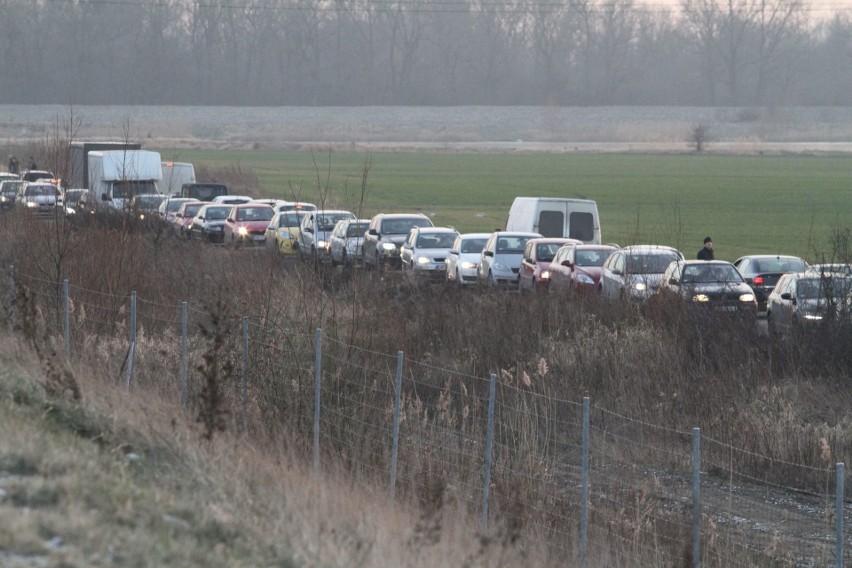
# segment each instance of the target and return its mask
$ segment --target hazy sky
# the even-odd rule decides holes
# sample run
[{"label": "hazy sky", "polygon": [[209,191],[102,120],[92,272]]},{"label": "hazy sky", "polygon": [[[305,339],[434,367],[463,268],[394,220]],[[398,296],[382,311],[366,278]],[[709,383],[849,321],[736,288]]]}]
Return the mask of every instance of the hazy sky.
[{"label": "hazy sky", "polygon": [[[809,7],[809,11],[813,19],[831,19],[835,14],[842,13],[852,17],[852,0],[804,0],[805,4]],[[680,5],[682,0],[636,0],[637,3],[643,5],[662,10],[676,9]]]}]

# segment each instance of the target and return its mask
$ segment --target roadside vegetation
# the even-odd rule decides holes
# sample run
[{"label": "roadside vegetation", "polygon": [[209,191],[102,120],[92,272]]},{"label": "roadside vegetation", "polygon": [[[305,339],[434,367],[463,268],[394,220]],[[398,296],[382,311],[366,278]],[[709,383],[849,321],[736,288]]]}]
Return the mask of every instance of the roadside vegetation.
[{"label": "roadside vegetation", "polygon": [[[24,520],[1,548],[34,555],[58,534],[67,543],[92,530],[114,530],[120,542],[123,526],[150,530],[130,555],[156,548],[163,564],[230,565],[460,566],[564,563],[573,538],[554,543],[534,538],[543,523],[552,523],[577,505],[543,498],[555,474],[548,461],[563,434],[551,422],[572,412],[570,403],[589,395],[598,407],[659,428],[645,442],[659,446],[682,443],[672,432],[700,426],[705,435],[740,449],[737,468],[766,481],[828,495],[826,476],[835,462],[852,463],[852,388],[852,334],[848,326],[829,327],[779,348],[745,323],[685,312],[676,305],[653,304],[646,310],[554,297],[430,286],[414,288],[396,275],[318,270],[257,251],[237,251],[178,241],[167,235],[121,224],[46,232],[46,223],[11,214],[0,227],[0,262],[17,272],[15,340],[5,347],[6,365],[37,359],[39,371],[4,373],[4,422],[18,416],[34,441],[19,448],[5,439],[1,458],[23,464],[23,482],[46,489],[48,509],[94,489],[74,485],[91,478],[97,487],[110,487],[95,476],[42,475],[54,471],[82,471],[91,460],[116,473],[117,496],[72,506],[73,528],[46,519]],[[354,401],[369,400],[384,374],[369,375],[402,349],[419,386],[402,394],[407,415],[421,418],[423,426],[408,433],[427,444],[451,444],[461,436],[479,437],[487,400],[483,380],[491,371],[501,376],[501,444],[519,458],[518,467],[495,480],[493,526],[488,534],[476,535],[477,510],[453,495],[479,471],[471,454],[401,452],[397,507],[386,506],[387,442],[338,420]],[[647,503],[626,503],[594,511],[607,531],[591,534],[592,565],[660,565],[659,551],[683,560],[689,537],[682,527],[663,523],[650,527],[654,542],[635,543],[649,534],[634,523]],[[189,409],[181,414],[175,393],[178,354],[173,313],[162,311],[144,322],[139,341],[140,360],[134,388],[128,395],[117,386],[127,355],[127,299],[131,290],[163,307],[186,301],[199,310],[192,331],[194,344]],[[319,327],[331,341],[323,374],[328,393],[324,426],[333,446],[324,450],[322,475],[309,475],[312,397],[312,335]],[[71,364],[60,356],[58,278],[65,278],[96,300],[103,313],[74,310]],[[254,321],[249,415],[243,423],[234,373],[239,366],[239,317],[245,315]],[[810,246],[838,262],[850,262],[848,228]],[[609,453],[660,469],[684,465],[658,462],[615,440]],[[77,417],[56,429],[61,437],[43,452],[40,432],[66,413]],[[359,406],[362,424],[384,423],[386,407]],[[110,552],[99,548],[68,559],[82,565]],[[766,468],[765,457],[810,468]],[[735,550],[745,564],[770,561]],[[6,497],[0,507],[15,507],[27,502]]]}]

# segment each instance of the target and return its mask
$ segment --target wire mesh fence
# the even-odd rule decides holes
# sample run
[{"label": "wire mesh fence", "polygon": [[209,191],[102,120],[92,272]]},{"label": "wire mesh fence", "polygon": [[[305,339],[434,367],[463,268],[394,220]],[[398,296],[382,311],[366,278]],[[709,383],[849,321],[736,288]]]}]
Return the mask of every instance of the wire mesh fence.
[{"label": "wire mesh fence", "polygon": [[273,437],[314,460],[316,468],[333,467],[387,487],[390,498],[417,502],[427,509],[451,502],[465,510],[489,533],[510,542],[528,542],[550,551],[553,557],[581,565],[594,556],[615,564],[645,562],[663,566],[842,566],[851,562],[852,504],[846,499],[845,468],[833,460],[828,446],[802,451],[800,463],[776,458],[771,439],[764,442],[765,453],[746,450],[696,432],[661,427],[565,396],[533,383],[547,377],[503,372],[492,379],[464,374],[442,360],[406,360],[402,352],[382,353],[321,332],[297,328],[274,313],[247,316],[213,308],[101,293],[9,271],[5,316],[9,334],[21,334],[20,320],[33,310],[38,316],[43,336],[115,381],[177,402],[189,412],[197,412],[214,382],[220,396],[226,426],[253,436]]}]

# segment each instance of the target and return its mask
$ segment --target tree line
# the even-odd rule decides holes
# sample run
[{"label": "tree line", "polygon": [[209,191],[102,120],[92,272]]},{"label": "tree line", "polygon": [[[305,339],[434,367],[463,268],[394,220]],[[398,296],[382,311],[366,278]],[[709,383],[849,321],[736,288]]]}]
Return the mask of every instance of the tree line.
[{"label": "tree line", "polygon": [[675,9],[623,0],[0,0],[0,103],[58,104],[299,105],[676,105],[695,106],[852,105],[852,19],[842,9],[830,18],[819,18],[822,6],[802,0],[683,0]]}]

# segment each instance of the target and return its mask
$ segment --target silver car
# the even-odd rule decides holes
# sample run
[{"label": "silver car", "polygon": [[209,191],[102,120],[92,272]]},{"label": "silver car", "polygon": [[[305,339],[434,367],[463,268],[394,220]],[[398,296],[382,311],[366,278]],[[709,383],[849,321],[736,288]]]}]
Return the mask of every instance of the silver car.
[{"label": "silver car", "polygon": [[342,265],[346,267],[359,263],[363,260],[363,246],[364,235],[367,230],[370,219],[343,219],[338,222],[330,238],[329,246],[330,250],[330,257],[332,266]]},{"label": "silver car", "polygon": [[599,287],[604,298],[639,301],[644,301],[656,293],[662,281],[663,276],[670,263],[684,259],[683,253],[671,247],[656,245],[633,245],[613,252],[602,266]]},{"label": "silver car", "polygon": [[496,231],[490,235],[481,253],[477,272],[478,282],[492,287],[507,286],[517,287],[520,266],[523,259],[523,253],[528,241],[535,238],[542,238],[542,234],[526,232]]},{"label": "silver car", "polygon": [[448,282],[460,285],[473,284],[477,283],[477,269],[482,251],[491,234],[485,233],[467,233],[458,235],[447,257],[446,264],[446,278]]},{"label": "silver car", "polygon": [[790,333],[797,333],[830,318],[849,319],[852,308],[852,277],[839,273],[823,273],[819,275],[805,272],[782,275],[767,299],[767,325],[770,336],[777,336]]},{"label": "silver car", "polygon": [[401,257],[402,269],[412,276],[417,277],[445,280],[446,268],[446,260],[458,233],[455,229],[436,227],[416,227],[411,229],[408,237],[401,251]]}]

